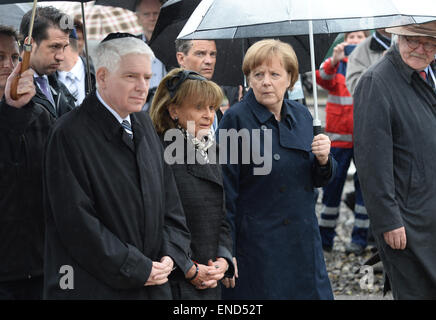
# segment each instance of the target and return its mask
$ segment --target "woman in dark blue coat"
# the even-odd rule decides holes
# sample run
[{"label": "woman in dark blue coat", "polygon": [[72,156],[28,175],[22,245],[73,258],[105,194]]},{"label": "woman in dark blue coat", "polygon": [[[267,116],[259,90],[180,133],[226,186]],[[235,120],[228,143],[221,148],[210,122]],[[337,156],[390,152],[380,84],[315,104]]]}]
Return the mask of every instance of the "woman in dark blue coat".
[{"label": "woman in dark blue coat", "polygon": [[[330,139],[322,134],[313,137],[312,118],[307,108],[299,103],[284,99],[285,91],[294,85],[298,76],[298,61],[291,46],[276,40],[262,40],[250,47],[244,59],[243,69],[251,88],[242,101],[228,110],[220,123],[218,136],[221,152],[227,150],[227,164],[223,165],[223,174],[226,197],[227,214],[232,225],[232,234],[239,275],[235,288],[225,290],[224,299],[332,299],[333,295],[325,266],[315,208],[314,188],[327,184],[335,172],[335,162],[330,155]],[[237,149],[232,142],[235,132],[228,129],[236,129],[238,136]]]}]

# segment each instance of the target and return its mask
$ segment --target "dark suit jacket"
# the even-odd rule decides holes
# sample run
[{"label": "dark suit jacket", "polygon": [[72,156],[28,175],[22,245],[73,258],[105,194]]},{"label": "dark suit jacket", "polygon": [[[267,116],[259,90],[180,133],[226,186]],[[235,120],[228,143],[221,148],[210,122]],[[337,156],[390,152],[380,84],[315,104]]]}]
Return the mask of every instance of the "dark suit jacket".
[{"label": "dark suit jacket", "polygon": [[[96,80],[95,69],[92,62],[91,58],[89,56],[90,66],[90,70],[89,77],[88,77],[87,66],[87,62],[85,57],[79,56],[79,57],[82,61],[84,66],[85,76],[84,83],[85,95],[92,91],[96,88]],[[88,78],[90,78],[91,80],[91,89],[89,86],[89,82]],[[58,72],[56,72],[56,79],[58,76]],[[74,98],[73,98],[75,103],[76,99]]]},{"label": "dark suit jacket", "polygon": [[[176,129],[176,138],[184,144],[184,155],[177,154],[177,163],[171,165],[177,185],[178,190],[186,217],[187,224],[191,234],[191,241],[192,259],[197,262],[206,265],[210,258],[213,262],[218,257],[226,258],[229,264],[228,276],[233,276],[234,270],[232,259],[232,243],[229,224],[226,217],[223,183],[220,164],[201,164],[197,162],[189,164],[187,160],[187,154],[191,153],[193,160],[195,151],[193,144],[185,139],[181,131]],[[171,279],[174,299],[221,299],[220,285],[212,289],[198,290],[184,278],[184,274],[176,271]],[[164,146],[171,145],[171,141],[164,141],[161,136]],[[211,146],[210,153],[215,149]]]},{"label": "dark suit jacket", "polygon": [[26,279],[41,276],[43,272],[44,233],[44,219],[42,197],[42,162],[45,143],[54,120],[43,107],[32,102],[21,108],[16,108],[8,105],[3,99],[0,104],[0,239],[0,282]]},{"label": "dark suit jacket", "polygon": [[[159,261],[164,254],[171,256],[179,268],[187,271],[191,264],[189,254],[190,239],[172,171],[163,161],[163,148],[147,113],[131,114],[134,137],[132,141],[115,118],[98,100],[94,92],[84,100],[83,104],[57,121],[49,138],[45,160],[44,186],[46,215],[45,271],[44,296],[50,299],[171,299],[169,284],[144,287],[152,267],[152,261]],[[74,290],[63,290],[60,286],[60,268],[64,265],[70,265],[74,271]]]}]

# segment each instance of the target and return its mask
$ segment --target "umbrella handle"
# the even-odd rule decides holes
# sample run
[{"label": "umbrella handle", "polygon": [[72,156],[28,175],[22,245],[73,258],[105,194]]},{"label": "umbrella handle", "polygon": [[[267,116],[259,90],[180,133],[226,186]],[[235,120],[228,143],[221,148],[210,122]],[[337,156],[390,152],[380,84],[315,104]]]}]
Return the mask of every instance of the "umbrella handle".
[{"label": "umbrella handle", "polygon": [[319,134],[323,133],[323,131],[321,125],[316,125],[318,126],[313,126],[313,133],[314,137]]},{"label": "umbrella handle", "polygon": [[314,119],[313,122],[313,135],[314,137],[319,134],[323,133],[322,124],[321,126],[321,121],[318,119]]},{"label": "umbrella handle", "polygon": [[11,98],[14,100],[18,100],[21,95],[17,94],[18,83],[22,73],[29,69],[30,65],[31,45],[25,44],[24,47],[24,52],[23,54],[21,67],[19,73],[13,80],[11,86]]}]

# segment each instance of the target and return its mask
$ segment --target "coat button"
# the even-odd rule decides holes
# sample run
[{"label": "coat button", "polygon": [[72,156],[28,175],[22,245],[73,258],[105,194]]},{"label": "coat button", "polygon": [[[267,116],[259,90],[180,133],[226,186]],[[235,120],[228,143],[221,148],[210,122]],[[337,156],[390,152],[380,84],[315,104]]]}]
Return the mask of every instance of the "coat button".
[{"label": "coat button", "polygon": [[283,225],[288,225],[290,222],[290,220],[288,219],[284,219],[283,221]]},{"label": "coat button", "polygon": [[275,158],[273,159],[277,161],[280,160],[280,155],[278,154],[274,154],[273,158]]}]

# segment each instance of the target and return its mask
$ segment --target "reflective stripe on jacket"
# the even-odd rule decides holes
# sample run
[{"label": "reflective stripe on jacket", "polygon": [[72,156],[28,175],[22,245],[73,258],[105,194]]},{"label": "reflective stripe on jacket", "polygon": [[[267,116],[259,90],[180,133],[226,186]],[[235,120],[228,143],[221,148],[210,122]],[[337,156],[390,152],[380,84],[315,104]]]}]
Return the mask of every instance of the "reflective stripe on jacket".
[{"label": "reflective stripe on jacket", "polygon": [[333,67],[331,64],[331,58],[329,58],[324,61],[319,70],[316,71],[317,80],[317,84],[329,91],[326,107],[326,124],[325,131],[332,141],[332,147],[343,148],[353,148],[353,99],[345,84],[345,75],[348,58],[345,58]]}]

